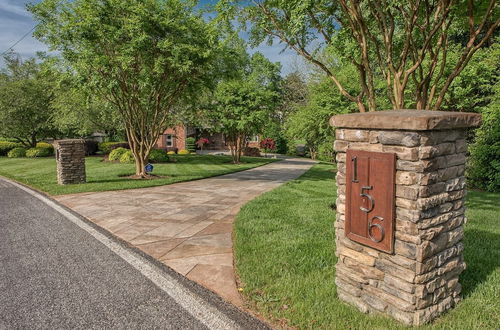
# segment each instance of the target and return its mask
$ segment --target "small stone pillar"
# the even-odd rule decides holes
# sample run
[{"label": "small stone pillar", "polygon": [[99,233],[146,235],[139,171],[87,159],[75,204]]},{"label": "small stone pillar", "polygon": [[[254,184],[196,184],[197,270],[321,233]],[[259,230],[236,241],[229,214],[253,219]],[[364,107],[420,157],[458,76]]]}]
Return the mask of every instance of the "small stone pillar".
[{"label": "small stone pillar", "polygon": [[66,140],[58,140],[54,141],[57,165],[57,175],[58,183],[63,185],[67,184],[84,183],[86,182],[85,162],[85,142],[81,139],[68,139]]},{"label": "small stone pillar", "polygon": [[480,126],[481,118],[479,114],[420,110],[390,110],[376,112],[339,115],[331,118],[331,125],[337,128],[334,148],[337,153],[338,170],[336,178],[338,187],[336,229],[336,253],[338,257],[336,268],[336,281],[339,299],[355,306],[363,312],[387,314],[408,325],[419,325],[429,322],[461,301],[459,276],[465,268],[463,257],[464,216],[466,144],[466,128]]}]

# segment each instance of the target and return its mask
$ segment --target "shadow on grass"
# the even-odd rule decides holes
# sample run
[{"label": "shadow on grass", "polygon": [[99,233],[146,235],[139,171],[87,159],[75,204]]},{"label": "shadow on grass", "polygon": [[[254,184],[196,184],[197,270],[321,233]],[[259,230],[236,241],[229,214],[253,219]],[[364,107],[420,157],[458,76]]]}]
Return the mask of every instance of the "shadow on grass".
[{"label": "shadow on grass", "polygon": [[472,209],[483,210],[497,210],[500,203],[500,193],[492,193],[484,192],[469,190],[468,192],[466,204],[468,208]]},{"label": "shadow on grass", "polygon": [[[196,156],[185,155],[181,156],[175,156],[171,157],[172,161],[163,164],[184,164],[207,165],[219,165],[224,164],[233,165],[232,159],[230,156],[220,155],[210,155]],[[260,158],[246,157],[242,157],[242,161],[241,164],[251,164],[263,162],[272,162],[272,159]]]},{"label": "shadow on grass", "polygon": [[474,229],[470,229],[465,232],[464,244],[465,246],[464,257],[467,267],[460,277],[463,289],[462,293],[465,298],[469,296],[475,291],[476,287],[487,280],[488,276],[500,266],[500,235],[486,231]]}]

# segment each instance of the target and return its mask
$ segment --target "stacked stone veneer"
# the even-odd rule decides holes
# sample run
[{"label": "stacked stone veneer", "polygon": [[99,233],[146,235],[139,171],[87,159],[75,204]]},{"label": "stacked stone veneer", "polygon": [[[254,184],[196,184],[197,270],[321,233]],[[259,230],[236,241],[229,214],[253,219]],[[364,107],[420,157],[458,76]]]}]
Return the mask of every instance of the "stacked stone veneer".
[{"label": "stacked stone veneer", "polygon": [[66,184],[83,183],[86,181],[85,162],[85,147],[84,140],[78,139],[70,139],[66,140],[58,140],[53,143],[56,151],[57,171],[58,184]]},{"label": "stacked stone veneer", "polygon": [[[355,114],[349,119],[332,117],[332,125],[337,126],[335,147],[338,165],[337,180],[338,190],[336,228],[336,241],[338,261],[336,268],[336,280],[339,298],[355,306],[362,311],[385,313],[406,324],[419,325],[430,321],[457,304],[461,300],[459,276],[465,268],[463,257],[464,215],[466,144],[466,127],[479,125],[481,118],[475,115],[463,120],[455,120],[444,117],[422,119],[422,111],[398,111],[403,118],[392,118],[393,114],[381,119],[371,115],[375,121],[360,114],[360,123],[356,123]],[[350,149],[392,153],[396,153],[395,198],[395,232],[394,253],[385,253],[355,242],[345,236],[346,151]],[[411,118],[418,112],[417,123],[412,123]]]}]

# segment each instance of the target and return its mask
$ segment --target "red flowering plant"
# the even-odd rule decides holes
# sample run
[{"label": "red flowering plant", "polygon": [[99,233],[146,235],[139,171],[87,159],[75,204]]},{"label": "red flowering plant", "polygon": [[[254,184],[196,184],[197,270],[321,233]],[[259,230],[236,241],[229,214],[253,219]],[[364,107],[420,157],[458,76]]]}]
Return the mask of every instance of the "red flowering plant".
[{"label": "red flowering plant", "polygon": [[210,141],[206,138],[200,138],[197,142],[196,140],[196,145],[202,150],[205,145],[210,143]]},{"label": "red flowering plant", "polygon": [[276,145],[274,139],[270,138],[266,138],[260,141],[260,146],[265,152],[267,157],[267,153],[276,149]]}]

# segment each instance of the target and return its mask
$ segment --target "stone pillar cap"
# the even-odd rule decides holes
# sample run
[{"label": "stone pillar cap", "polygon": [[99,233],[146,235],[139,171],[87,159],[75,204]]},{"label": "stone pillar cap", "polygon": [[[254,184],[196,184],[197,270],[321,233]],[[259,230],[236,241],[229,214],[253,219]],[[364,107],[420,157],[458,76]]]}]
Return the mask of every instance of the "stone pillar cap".
[{"label": "stone pillar cap", "polygon": [[330,120],[330,124],[335,127],[346,128],[389,129],[400,130],[415,130],[419,131],[430,130],[439,130],[460,128],[477,127],[481,125],[481,115],[477,113],[442,111],[418,110],[387,110],[373,112],[346,114],[333,116]]}]

